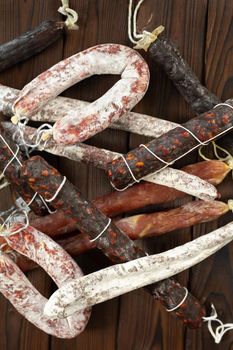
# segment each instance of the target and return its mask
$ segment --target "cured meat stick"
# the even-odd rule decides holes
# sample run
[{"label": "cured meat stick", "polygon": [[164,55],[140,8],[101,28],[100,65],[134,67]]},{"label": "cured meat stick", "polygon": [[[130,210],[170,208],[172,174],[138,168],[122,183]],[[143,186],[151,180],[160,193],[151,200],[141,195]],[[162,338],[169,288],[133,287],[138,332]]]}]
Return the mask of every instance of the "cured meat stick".
[{"label": "cured meat stick", "polygon": [[[89,319],[91,310],[86,308],[74,315],[69,319],[57,320],[52,320],[44,315],[43,309],[47,301],[47,299],[41,295],[18,268],[16,264],[5,255],[1,253],[0,258],[0,279],[1,277],[0,291],[13,305],[23,316],[40,329],[49,334],[63,338],[73,338],[82,332],[85,328]],[[73,279],[79,278],[83,275],[82,271],[72,258],[56,243],[49,237],[30,226],[26,227],[21,224],[14,224],[3,233],[7,234],[6,239],[11,248],[31,259],[40,265],[50,276],[59,287],[67,283]]]},{"label": "cured meat stick", "polygon": [[[167,186],[180,190],[198,198],[205,200],[212,200],[218,197],[216,188],[197,177],[172,168],[168,168],[157,174],[152,174],[144,178],[145,181]],[[92,146],[79,144],[77,145],[64,147],[63,145],[58,144],[52,140],[48,140],[44,146],[42,145],[37,148],[42,150],[46,149],[47,151],[60,156],[62,155],[74,160],[86,162],[93,162],[100,167],[106,169],[108,162],[121,155],[114,152],[103,149],[100,149]],[[4,126],[14,135],[19,135],[14,137],[19,145],[22,141],[22,136],[20,130],[17,126],[15,126],[11,123],[5,123]],[[26,127],[24,131],[24,140],[29,143],[31,138],[36,133],[36,129]],[[17,134],[13,131],[16,130]]]},{"label": "cured meat stick", "polygon": [[[145,253],[134,245],[132,241],[112,223],[110,222],[108,218],[93,205],[83,197],[79,191],[68,181],[64,182],[64,179],[58,171],[43,160],[43,158],[36,156],[26,161],[20,170],[21,176],[29,183],[33,190],[39,193],[57,209],[63,209],[66,215],[75,220],[81,232],[87,233],[91,239],[94,239],[98,248],[102,250],[113,262],[122,262],[144,256]],[[168,279],[155,285],[147,287],[150,291],[166,308],[171,309],[177,306],[184,295],[184,288],[178,283],[172,280]],[[186,301],[172,312],[186,324],[193,328],[199,327],[205,311],[194,297],[189,294]]]},{"label": "cured meat stick", "polygon": [[59,39],[63,34],[64,27],[64,23],[50,20],[48,20],[43,22],[37,27],[4,44],[0,45],[0,72],[10,67],[35,55],[44,50],[49,46]]},{"label": "cured meat stick", "polygon": [[[19,194],[27,203],[31,202],[32,198],[34,197],[35,193],[28,184],[20,180],[19,176],[19,169],[24,160],[24,158],[21,152],[11,140],[10,136],[2,126],[0,123],[0,169],[4,174],[5,178],[10,182]],[[30,207],[35,213],[39,215],[43,215],[48,212],[40,197],[41,196],[36,196],[30,205]]]},{"label": "cured meat stick", "polygon": [[[106,215],[110,217],[121,214],[150,205],[159,204],[175,200],[175,199],[184,197],[185,194],[171,188],[154,184],[146,183],[140,183],[122,192],[112,192],[97,198],[92,201],[93,204]],[[47,215],[42,218],[38,217],[34,218],[30,221],[32,226],[49,235],[50,236],[55,236],[68,233],[77,230],[77,226],[74,220],[66,215],[62,210],[58,210],[57,212],[51,215]],[[231,170],[231,168],[221,161],[214,160],[212,161],[204,161],[184,167],[183,170],[194,174],[201,177],[215,185],[221,183],[225,177]]]},{"label": "cured meat stick", "polygon": [[[216,201],[209,202],[193,201],[178,208],[165,211],[157,212],[150,214],[135,215],[115,221],[115,225],[119,228],[133,240],[139,239],[147,237],[157,236],[179,229],[189,227],[196,224],[215,220],[229,211],[229,207],[227,203]],[[72,256],[76,256],[96,247],[95,242],[91,242],[87,234],[83,233],[77,234],[72,233],[72,236],[65,237],[56,241]],[[33,227],[33,222],[31,224]]]},{"label": "cured meat stick", "polygon": [[134,44],[136,44],[135,49],[143,49],[148,52],[151,58],[162,67],[179,92],[194,111],[198,114],[203,113],[211,109],[221,101],[205,87],[201,83],[186,61],[182,58],[181,54],[173,42],[168,39],[163,33],[165,27],[161,26],[157,27],[153,32],[150,32],[145,30],[141,33],[136,34],[137,28],[137,15],[143,0],[138,3],[133,12],[133,4],[132,0],[129,0],[128,27],[128,34],[130,41]]},{"label": "cured meat stick", "polygon": [[[160,204],[184,197],[185,193],[167,187],[149,183],[140,183],[122,192],[111,192],[103,196],[97,198],[92,201],[97,208],[110,217],[121,214],[150,205]],[[30,219],[31,225],[41,231],[51,236],[56,236],[69,233],[78,229],[75,220],[67,216],[61,209],[51,215],[47,215],[42,217],[34,217]],[[231,170],[229,166],[223,162],[215,160],[211,160],[189,165],[183,168],[184,171],[201,177],[212,184],[216,185],[222,182],[225,177]]]},{"label": "cured meat stick", "polygon": [[[185,244],[161,253],[145,257],[122,264],[111,266],[77,279],[68,283],[59,289],[51,296],[44,309],[45,315],[52,317],[58,317],[62,319],[85,307],[97,304],[113,298],[146,285],[146,284],[160,281],[174,275],[187,269],[202,261],[213,254],[232,241],[233,237],[233,222]],[[184,299],[187,300],[185,295]]]},{"label": "cured meat stick", "polygon": [[[119,228],[133,240],[147,237],[156,236],[178,229],[184,228],[193,225],[214,220],[228,212],[229,206],[225,203],[216,201],[208,202],[196,201],[198,202],[193,201],[176,209],[148,214],[137,215],[121,219],[115,221],[115,225]],[[91,242],[87,234],[83,233],[78,234],[73,232],[71,236],[60,238],[56,241],[60,245],[72,256],[77,256],[91,249],[97,248],[95,242]],[[16,257],[16,261],[19,267],[25,271],[33,269],[37,267],[33,262],[17,254]],[[42,231],[44,225],[42,219],[40,219],[42,229],[32,221],[30,225]],[[9,248],[6,244],[4,250],[8,251]],[[0,240],[1,244],[4,244],[4,239]]]},{"label": "cured meat stick", "polygon": [[[125,156],[112,161],[108,166],[107,174],[112,184],[118,189],[122,189],[141,179],[146,175],[158,171],[177,160],[183,157],[194,149],[199,147],[201,142],[207,142],[230,130],[233,126],[233,100],[227,100],[225,105],[220,105],[213,109],[188,121],[180,127],[178,127],[170,131],[156,139],[146,144],[146,148],[141,146],[129,152]],[[195,139],[196,136],[200,141],[200,142]]]},{"label": "cured meat stick", "polygon": [[179,51],[173,42],[171,41],[162,34],[151,44],[148,50],[150,57],[163,68],[167,75],[190,106],[197,114],[203,113],[211,109],[216,105],[221,102],[218,97],[213,94],[205,87],[201,84],[199,80],[186,61],[182,57]]},{"label": "cured meat stick", "polygon": [[[155,138],[171,129],[175,128],[179,124],[159,118],[133,112],[127,112],[116,122],[109,125],[110,128],[122,130]],[[82,111],[86,106],[90,104],[89,102],[58,96],[58,97],[50,101],[39,111],[31,116],[30,119],[34,121],[47,122],[55,122],[61,119],[66,115],[70,113],[74,110],[78,111]],[[0,112],[7,116],[12,116],[12,107],[14,102],[18,96],[20,91],[0,84]]]},{"label": "cured meat stick", "polygon": [[203,201],[192,201],[182,206],[174,209],[149,214],[142,214],[124,218],[115,222],[116,226],[129,236],[132,240],[136,239],[160,235],[179,229],[190,227],[196,224],[210,221],[218,218],[228,212],[229,208],[228,204],[218,201],[205,202]]}]

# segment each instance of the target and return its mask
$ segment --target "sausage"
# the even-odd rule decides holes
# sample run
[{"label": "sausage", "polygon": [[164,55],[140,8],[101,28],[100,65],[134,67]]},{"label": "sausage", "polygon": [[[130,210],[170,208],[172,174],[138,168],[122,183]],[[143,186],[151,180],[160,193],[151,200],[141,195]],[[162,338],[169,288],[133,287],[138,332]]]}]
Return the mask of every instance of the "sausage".
[{"label": "sausage", "polygon": [[0,72],[37,54],[45,49],[56,41],[63,35],[64,23],[50,20],[42,22],[39,26],[0,46]]},{"label": "sausage", "polygon": [[[29,185],[23,181],[20,180],[19,175],[19,169],[24,160],[23,154],[18,150],[16,146],[12,141],[10,136],[7,131],[3,128],[0,123],[0,145],[1,149],[0,156],[0,169],[3,173],[4,170],[4,175],[6,178],[13,186],[18,193],[25,201],[27,203],[31,202],[33,197],[35,198],[30,205],[30,207],[36,214],[41,215],[48,213],[47,209],[40,197],[40,196],[34,197],[35,192],[31,189]],[[13,156],[17,153],[17,158]]]},{"label": "sausage", "polygon": [[[13,305],[21,314],[37,327],[41,329],[45,332],[54,336],[62,338],[73,338],[82,332],[85,328],[90,316],[90,309],[86,308],[75,314],[71,318],[63,320],[54,319],[44,316],[43,311],[47,299],[40,294],[16,265],[6,254],[2,253],[0,257],[0,274],[1,278],[0,291]],[[23,226],[21,224],[14,224],[9,230],[9,235],[6,239],[10,247],[18,252],[34,261],[42,267],[50,276],[59,288],[73,279],[79,278],[83,275],[81,270],[69,255],[56,243],[49,237],[30,226],[24,229],[19,233],[11,234]]]},{"label": "sausage", "polygon": [[[209,184],[197,177],[172,168],[168,168],[157,174],[153,174],[144,178],[145,181],[147,181],[172,187],[204,200],[213,200],[218,196],[217,191],[213,185]],[[47,151],[60,156],[65,156],[71,159],[89,163],[93,163],[97,166],[106,169],[108,163],[121,154],[98,148],[84,144],[81,144],[65,147],[56,143],[53,140],[46,142],[46,145],[42,145],[38,148],[42,150],[46,149]],[[36,129],[25,127],[24,138],[29,143],[31,139],[30,135],[33,135]],[[16,127],[10,123],[4,126],[13,133]],[[21,140],[20,133],[16,141],[20,144]]]},{"label": "sausage", "polygon": [[[64,318],[85,307],[93,305],[110,299],[146,285],[168,278],[189,268],[202,261],[216,252],[233,240],[233,224],[232,222],[227,225],[185,244],[159,254],[148,256],[129,262],[109,267],[104,269],[67,283],[66,285],[59,289],[51,296],[44,309],[45,314],[51,317],[57,317]],[[187,300],[187,289],[180,300],[184,305]]]},{"label": "sausage", "polygon": [[[96,208],[96,207],[83,197],[81,193],[67,180],[64,183],[64,179],[58,171],[47,163],[43,158],[36,156],[27,160],[20,170],[22,178],[29,183],[33,190],[41,194],[47,201],[49,200],[54,208],[63,210],[66,215],[76,221],[78,228],[89,236],[92,240],[94,239],[98,248],[114,262],[123,262],[143,256],[145,253],[141,249],[136,247],[130,239],[112,223],[110,223],[108,218]],[[161,302],[166,308],[172,308],[177,305],[178,301],[183,293],[183,287],[175,281],[168,279],[147,288],[153,296]],[[175,315],[191,328],[196,328],[200,326],[202,318],[205,312],[199,303],[193,296],[189,294],[185,303],[174,311]]]},{"label": "sausage", "polygon": [[211,109],[216,105],[221,102],[218,97],[211,93],[207,88],[202,85],[197,77],[191,69],[187,62],[183,59],[179,51],[173,42],[168,39],[165,35],[160,35],[150,46],[148,52],[151,58],[162,67],[177,89],[187,102],[194,111],[198,114],[203,113]]},{"label": "sausage", "polygon": [[[133,112],[127,112],[117,121],[109,125],[110,128],[122,130],[150,137],[157,137],[171,129],[175,128],[178,124],[167,120]],[[60,96],[50,101],[40,110],[29,118],[34,121],[47,122],[55,122],[61,119],[75,110],[78,118],[78,112],[82,111],[85,107],[91,103]],[[0,112],[7,116],[12,116],[12,108],[14,101],[19,96],[19,90],[8,87],[0,84]]]},{"label": "sausage", "polygon": [[[227,100],[225,105],[220,105],[216,108],[207,112],[188,121],[180,127],[178,127],[170,131],[156,139],[146,144],[146,147],[139,147],[131,151],[124,156],[124,160],[122,157],[114,160],[107,166],[107,174],[112,184],[118,189],[122,189],[143,178],[144,176],[159,170],[174,162],[200,146],[200,142],[207,142],[230,130],[233,126],[233,100]],[[200,141],[198,141],[190,134],[193,133]]]},{"label": "sausage", "polygon": [[50,100],[74,84],[94,74],[121,74],[121,79],[107,92],[97,100],[78,112],[73,111],[60,120],[56,122],[53,128],[53,136],[56,141],[61,143],[70,144],[83,141],[104,129],[110,124],[117,120],[136,105],[144,95],[148,87],[149,81],[149,72],[147,64],[139,54],[134,50],[124,46],[116,44],[103,44],[88,49],[82,52],[72,56],[60,62],[38,76],[25,86],[14,103],[13,108],[15,114],[19,117],[29,117],[37,112]]}]

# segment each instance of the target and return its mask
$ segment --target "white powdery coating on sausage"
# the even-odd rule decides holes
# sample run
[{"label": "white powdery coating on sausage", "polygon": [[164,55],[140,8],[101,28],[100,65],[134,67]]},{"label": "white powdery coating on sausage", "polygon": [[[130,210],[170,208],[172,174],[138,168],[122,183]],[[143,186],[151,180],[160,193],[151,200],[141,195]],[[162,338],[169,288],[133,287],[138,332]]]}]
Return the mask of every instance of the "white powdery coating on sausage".
[{"label": "white powdery coating on sausage", "polygon": [[[10,301],[21,314],[36,326],[51,335],[62,338],[73,338],[82,332],[85,328],[90,316],[90,309],[85,309],[64,320],[52,319],[43,315],[43,309],[47,299],[39,293],[13,261],[10,260],[5,254],[0,255],[0,276],[1,280],[0,289],[1,293]],[[13,249],[38,263],[51,277],[58,286],[61,287],[70,281],[76,278],[80,278],[83,274],[81,270],[69,255],[56,243],[46,235],[31,227],[29,227],[18,234],[7,237],[7,242]]]},{"label": "white powdery coating on sausage", "polygon": [[88,138],[106,128],[108,125],[122,117],[125,113],[133,108],[144,95],[148,87],[149,81],[149,70],[147,65],[143,58],[133,49],[121,45],[113,44],[103,44],[86,50],[62,61],[37,77],[23,88],[13,106],[13,109],[17,116],[29,117],[34,114],[43,107],[46,103],[69,87],[82,80],[95,74],[121,74],[121,79],[108,91],[100,98],[77,113],[74,111],[55,124],[53,132],[54,138],[58,142],[71,144],[82,141]]},{"label": "white powdery coating on sausage", "polygon": [[162,253],[137,259],[126,263],[113,266],[96,272],[71,282],[61,288],[53,294],[46,305],[44,311],[46,315],[51,316],[63,317],[72,314],[76,311],[84,307],[93,305],[113,298],[143,286],[163,280],[189,268],[202,261],[233,240],[233,221],[227,225],[183,245]]},{"label": "white powdery coating on sausage", "polygon": [[159,172],[145,176],[143,180],[161,185],[167,184],[165,186],[171,187],[201,199],[204,200],[212,200],[217,198],[218,194],[217,189],[211,184],[205,181],[194,175],[187,173],[183,171],[171,168],[166,168]]},{"label": "white powdery coating on sausage", "polygon": [[[109,125],[110,128],[122,130],[146,136],[156,138],[176,127],[180,126],[179,125],[170,121],[134,112],[127,112],[115,123]],[[77,118],[77,123],[79,123],[79,114],[90,102],[83,101],[64,97],[58,97],[48,102],[40,111],[39,111],[31,116],[30,119],[34,121],[47,122],[56,122],[75,110]],[[0,112],[11,117],[12,113],[12,108],[14,100],[18,97],[20,91],[15,89],[4,86],[0,84]]]}]

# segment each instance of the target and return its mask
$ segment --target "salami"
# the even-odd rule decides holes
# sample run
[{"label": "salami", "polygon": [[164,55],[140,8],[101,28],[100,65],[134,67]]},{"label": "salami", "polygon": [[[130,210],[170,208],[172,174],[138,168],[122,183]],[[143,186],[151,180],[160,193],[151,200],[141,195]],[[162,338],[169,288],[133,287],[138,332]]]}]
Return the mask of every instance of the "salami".
[{"label": "salami", "polygon": [[53,130],[53,136],[56,141],[61,143],[70,144],[83,141],[104,129],[133,108],[144,95],[147,89],[149,81],[149,72],[147,64],[137,52],[124,46],[116,44],[103,44],[88,49],[64,60],[55,65],[48,70],[37,77],[23,88],[13,106],[14,113],[19,117],[29,117],[34,114],[39,110],[49,101],[74,84],[94,74],[121,74],[121,79],[107,92],[100,98],[77,113],[74,111],[55,123]]},{"label": "salami", "polygon": [[205,143],[227,132],[232,128],[233,118],[233,100],[227,100],[225,104],[220,105],[213,109],[205,113],[190,120],[181,126],[174,129],[154,140],[150,142],[144,147],[140,147],[133,150],[124,156],[112,161],[108,166],[107,173],[110,180],[114,187],[122,189],[141,179],[146,175],[158,171],[189,153],[200,146],[200,142]]},{"label": "salami", "polygon": [[[172,168],[166,168],[159,174],[155,173],[145,177],[144,180],[154,183],[168,186],[187,193],[204,200],[214,200],[217,196],[217,190],[210,184],[209,184],[197,177]],[[47,141],[45,146],[41,144],[38,148],[42,150],[46,149],[49,152],[56,155],[68,157],[69,159],[91,163],[99,167],[106,169],[108,163],[121,154],[110,151],[83,144],[71,146],[66,146],[60,145],[53,141]],[[26,127],[24,134],[28,136],[23,139],[27,142],[31,141],[36,130]],[[15,127],[11,123],[3,125],[15,135],[16,135],[13,130],[18,127]],[[21,139],[21,132],[15,138],[20,145]]]},{"label": "salami", "polygon": [[[93,305],[110,299],[146,285],[152,283],[168,278],[189,268],[202,261],[233,240],[233,224],[232,222],[227,225],[183,245],[159,254],[145,257],[129,262],[109,267],[68,283],[53,294],[46,305],[44,311],[47,316],[64,318],[85,307]],[[186,301],[186,294],[184,290],[182,299]]]},{"label": "salami", "polygon": [[140,34],[136,34],[137,25],[136,23],[138,12],[143,1],[138,2],[133,14],[132,8],[133,2],[129,0],[128,35],[131,42],[137,45],[133,48],[148,50],[149,55],[156,63],[160,64],[179,92],[194,111],[198,114],[203,113],[211,109],[221,101],[205,87],[200,82],[195,74],[191,69],[187,62],[182,58],[181,54],[173,42],[168,39],[163,33],[165,27],[161,26],[157,27],[152,33],[145,30]]},{"label": "salami", "polygon": [[[145,253],[134,245],[132,241],[121,231],[101,212],[92,204],[84,198],[78,190],[67,180],[64,183],[64,179],[59,172],[48,164],[39,155],[31,158],[25,163],[21,169],[21,177],[30,184],[33,190],[39,193],[57,209],[62,209],[66,215],[76,221],[77,225],[81,231],[87,234],[90,238],[96,242],[97,247],[103,251],[113,262],[122,262],[143,256]],[[163,281],[158,284],[148,287],[151,294],[163,304],[166,308],[173,308],[178,304],[183,293],[183,287],[178,283],[169,279]],[[190,327],[195,328],[199,327],[201,323],[201,319],[204,314],[204,310],[195,298],[189,294],[185,303],[174,311],[177,317]]]},{"label": "salami", "polygon": [[[152,205],[159,204],[174,200],[185,196],[185,194],[168,187],[147,183],[141,183],[130,188],[123,192],[111,192],[95,199],[92,202],[97,208],[110,217],[129,212],[136,209],[142,208],[148,205]],[[41,217],[33,217],[30,221],[31,225],[41,231],[53,237],[71,232],[77,230],[77,226],[75,220],[65,215],[64,210],[57,210],[54,214]],[[231,169],[224,163],[220,161],[212,160],[214,161],[206,161],[184,167],[183,170],[194,174],[202,176],[205,180],[210,182],[215,185],[220,183]],[[212,203],[220,203],[218,202],[212,202],[208,205],[211,207]],[[132,198],[129,202],[128,198]],[[208,206],[207,202],[206,207]]]},{"label": "salami", "polygon": [[[4,174],[5,178],[10,182],[19,194],[21,196],[22,196],[26,203],[30,203],[31,201],[30,207],[36,214],[41,215],[45,214],[48,212],[46,207],[40,197],[41,196],[35,196],[35,192],[31,189],[29,185],[23,181],[20,180],[19,176],[19,170],[24,160],[24,158],[21,152],[11,140],[10,136],[2,126],[0,123],[0,145],[1,149],[0,156],[0,169]],[[31,203],[32,197],[34,199]]]},{"label": "salami", "polygon": [[[178,124],[172,122],[161,118],[152,117],[147,115],[134,112],[127,112],[116,122],[109,125],[110,128],[122,130],[150,137],[157,137],[171,129],[175,128]],[[70,114],[75,110],[78,118],[80,112],[91,103],[60,96],[50,101],[40,110],[29,118],[34,121],[47,122],[55,122]],[[19,90],[14,89],[0,84],[0,112],[8,116],[12,116],[12,108],[14,101],[19,96]]]},{"label": "salami", "polygon": [[[225,214],[229,209],[228,204],[218,201],[206,202],[198,201],[196,202],[192,201],[178,208],[149,214],[142,214],[132,216],[115,221],[115,225],[119,228],[133,240],[147,237],[156,236],[178,229],[189,227],[196,224],[209,221],[214,220]],[[72,256],[76,256],[96,247],[95,242],[91,242],[87,234],[83,233],[72,232],[72,235],[67,235],[63,238],[56,237],[56,241]],[[27,259],[22,258],[22,256],[14,253],[18,266],[25,271],[30,270],[36,267],[34,263]],[[46,224],[40,217],[36,220],[32,220],[30,224],[41,232],[45,226],[51,222],[53,227],[53,219],[49,217],[49,220],[45,217]],[[49,231],[49,234],[53,237],[58,235],[58,231],[54,231],[50,232],[52,228],[46,229],[45,227],[45,231]],[[4,240],[0,240],[0,241],[4,246],[4,251],[10,253],[8,244],[4,244]],[[70,228],[71,225],[65,227],[65,229]],[[58,228],[61,230],[62,226]],[[59,224],[59,219],[57,224]]]},{"label": "salami", "polygon": [[64,27],[64,23],[55,21],[48,20],[43,22],[36,28],[27,32],[16,38],[0,46],[0,72],[35,55],[44,50],[49,46],[60,38],[63,34]]},{"label": "salami", "polygon": [[[73,338],[82,332],[85,328],[90,316],[90,309],[85,308],[67,319],[62,320],[54,319],[44,316],[43,311],[47,299],[40,294],[19,269],[15,263],[6,255],[3,252],[0,257],[0,274],[1,278],[0,291],[14,306],[21,314],[37,327],[41,329],[45,332],[54,336],[62,338]],[[14,234],[15,231],[23,228],[21,224],[14,224],[7,232],[7,242],[11,248],[24,255],[37,263],[47,271],[59,288],[75,278],[79,278],[83,275],[81,270],[69,255],[57,244],[48,237],[30,226],[24,229],[19,233]]]},{"label": "salami", "polygon": [[216,105],[221,102],[218,97],[213,94],[205,87],[201,84],[199,80],[186,61],[182,57],[179,51],[173,42],[169,40],[166,36],[162,34],[149,46],[148,52],[151,58],[162,67],[177,89],[187,102],[194,111],[198,114],[203,113],[211,109]]}]

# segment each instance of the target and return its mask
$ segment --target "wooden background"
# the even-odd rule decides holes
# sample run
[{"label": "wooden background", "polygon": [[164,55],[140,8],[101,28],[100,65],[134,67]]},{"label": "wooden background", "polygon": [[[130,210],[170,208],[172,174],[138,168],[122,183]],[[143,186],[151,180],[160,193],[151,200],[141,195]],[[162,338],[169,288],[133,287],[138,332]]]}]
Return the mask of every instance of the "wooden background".
[{"label": "wooden background", "polygon": [[[79,349],[84,350],[185,350],[233,349],[233,331],[225,336],[220,345],[215,345],[205,325],[198,331],[189,330],[171,316],[143,290],[139,290],[94,307],[91,319],[85,331],[74,340],[60,340],[46,335],[22,318],[4,298],[0,296],[0,350],[67,350]],[[160,24],[165,24],[167,34],[179,47],[183,55],[202,82],[211,90],[224,100],[233,96],[233,31],[232,20],[233,4],[231,0],[146,0],[140,12],[138,24],[141,30],[146,24],[148,29],[152,29]],[[70,32],[55,44],[39,55],[1,74],[0,82],[15,88],[21,88],[34,77],[62,59],[96,44],[112,42],[132,46],[127,38],[127,10],[128,0],[70,0],[70,6],[78,11],[80,30],[76,32]],[[208,305],[213,301],[223,322],[233,322],[232,282],[233,272],[233,243],[212,257],[190,270],[179,275],[178,279],[188,287],[190,291]],[[0,0],[0,43],[3,43],[34,27],[46,19],[57,19],[61,18],[57,11],[60,2],[53,0]],[[151,85],[143,101],[134,110],[154,116],[163,116],[167,119],[182,123],[191,117],[193,113],[158,66],[149,60],[146,54],[151,70]],[[104,173],[91,167],[78,164],[62,158],[49,157],[51,161],[90,198],[108,192],[110,187]],[[232,219],[232,213],[217,222],[171,233],[161,238],[147,240],[144,244],[154,252],[159,252],[183,243],[226,223]],[[108,130],[93,138],[90,142],[95,145],[123,152],[145,141],[145,138],[123,132]],[[67,90],[64,95],[71,97],[92,101],[105,92],[116,79],[106,76],[89,79]],[[107,266],[107,259],[99,252],[91,252],[77,259],[86,272],[95,270],[103,266]],[[54,289],[54,285],[43,271],[39,270],[28,274],[31,281],[44,295],[49,296]],[[232,179],[230,175],[219,188],[224,199],[233,198]],[[1,209],[7,208],[10,204],[9,190],[5,190],[1,192]],[[191,163],[197,159],[197,155],[193,154],[181,164]],[[171,204],[180,205],[181,201]]]}]

